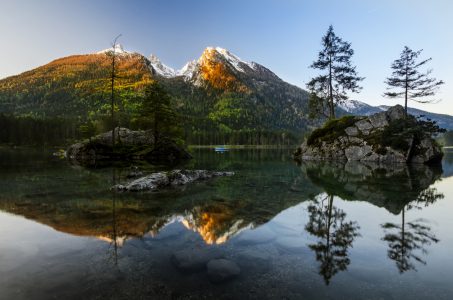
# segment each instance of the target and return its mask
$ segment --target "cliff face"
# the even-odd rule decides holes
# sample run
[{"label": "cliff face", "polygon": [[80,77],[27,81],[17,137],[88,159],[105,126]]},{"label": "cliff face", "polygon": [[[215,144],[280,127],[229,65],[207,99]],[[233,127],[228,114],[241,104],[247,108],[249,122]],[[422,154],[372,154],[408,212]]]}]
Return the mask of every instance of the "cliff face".
[{"label": "cliff face", "polygon": [[292,157],[299,160],[337,160],[360,161],[391,163],[404,163],[408,162],[417,163],[429,163],[441,161],[443,154],[439,146],[436,145],[431,137],[426,137],[420,140],[410,139],[400,139],[397,143],[399,147],[383,143],[383,134],[385,129],[391,122],[404,116],[404,109],[401,105],[397,105],[386,110],[367,117],[346,116],[338,120],[328,121],[323,128],[315,130],[309,138],[297,149]]}]

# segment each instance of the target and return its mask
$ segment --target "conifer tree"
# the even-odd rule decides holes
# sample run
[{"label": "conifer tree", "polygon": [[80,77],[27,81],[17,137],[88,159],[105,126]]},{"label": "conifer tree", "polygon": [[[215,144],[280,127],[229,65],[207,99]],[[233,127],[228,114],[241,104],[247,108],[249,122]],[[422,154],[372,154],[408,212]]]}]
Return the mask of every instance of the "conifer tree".
[{"label": "conifer tree", "polygon": [[138,113],[140,117],[140,126],[144,129],[151,129],[154,139],[155,150],[158,146],[158,141],[161,134],[162,134],[171,138],[177,139],[181,137],[182,133],[180,126],[181,119],[179,114],[174,111],[171,105],[171,97],[168,93],[165,88],[160,85],[158,81],[154,80],[145,89],[145,96],[142,102],[138,107]]},{"label": "conifer tree", "polygon": [[436,103],[441,100],[419,100],[418,98],[429,96],[434,96],[439,89],[440,85],[444,84],[443,80],[438,81],[434,78],[429,77],[432,71],[432,68],[423,74],[418,71],[418,68],[424,65],[429,61],[433,59],[431,58],[417,63],[416,60],[422,50],[415,52],[406,46],[400,56],[400,59],[394,61],[390,67],[394,70],[391,77],[390,77],[384,82],[388,85],[387,90],[395,88],[400,88],[403,90],[399,92],[387,92],[383,94],[384,97],[392,99],[399,98],[405,98],[405,117],[407,117],[407,103],[409,99],[420,103]]},{"label": "conifer tree", "polygon": [[331,25],[328,30],[326,35],[322,39],[321,43],[324,49],[319,52],[317,61],[313,62],[310,68],[319,69],[326,72],[314,78],[306,85],[311,93],[309,100],[309,113],[312,118],[319,115],[322,115],[329,119],[335,119],[335,107],[340,103],[348,99],[346,91],[359,93],[362,88],[357,84],[366,78],[357,76],[356,67],[352,66],[351,59],[354,53],[350,43],[342,41],[342,39],[336,36]]}]

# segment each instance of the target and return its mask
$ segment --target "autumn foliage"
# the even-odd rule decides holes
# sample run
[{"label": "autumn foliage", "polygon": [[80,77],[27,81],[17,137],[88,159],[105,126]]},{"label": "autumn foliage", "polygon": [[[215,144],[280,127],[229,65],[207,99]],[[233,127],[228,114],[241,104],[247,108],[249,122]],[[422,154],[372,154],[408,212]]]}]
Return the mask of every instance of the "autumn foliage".
[{"label": "autumn foliage", "polygon": [[216,49],[215,50],[207,51],[203,54],[207,57],[202,61],[201,68],[203,78],[209,82],[212,87],[223,90],[234,92],[243,92],[248,91],[246,87],[238,82],[235,77],[234,77],[228,72],[223,64],[218,62],[215,62],[214,57],[217,53]]}]

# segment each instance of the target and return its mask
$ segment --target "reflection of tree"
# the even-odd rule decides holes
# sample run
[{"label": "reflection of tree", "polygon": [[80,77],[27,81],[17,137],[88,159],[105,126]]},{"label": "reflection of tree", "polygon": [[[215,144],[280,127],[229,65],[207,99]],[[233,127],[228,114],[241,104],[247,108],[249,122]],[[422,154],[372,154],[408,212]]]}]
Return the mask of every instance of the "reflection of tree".
[{"label": "reflection of tree", "polygon": [[[113,193],[112,200],[113,207],[112,210],[112,214],[113,220],[112,224],[113,230],[112,235],[109,237],[112,241],[109,246],[109,251],[107,251],[108,256],[108,260],[114,261],[113,262],[119,272],[118,260],[120,255],[118,252],[118,236],[116,220],[116,195],[117,194]],[[116,183],[116,179],[115,168],[113,171],[113,182]],[[113,243],[113,249],[111,253],[110,250],[111,247]]]},{"label": "reflection of tree", "polygon": [[422,204],[426,207],[431,204],[435,203],[439,199],[445,198],[443,194],[437,193],[437,189],[433,188],[428,188],[421,192],[417,199],[405,206],[402,210],[402,224],[387,223],[381,224],[381,226],[387,234],[381,239],[389,243],[388,257],[396,262],[396,266],[401,274],[409,270],[416,270],[415,266],[411,261],[412,258],[426,266],[426,262],[412,252],[416,250],[421,250],[423,254],[427,254],[427,250],[423,246],[430,245],[432,241],[436,243],[440,241],[430,232],[431,228],[425,225],[427,221],[422,219],[418,219],[412,222],[405,222],[405,214],[406,210],[417,209],[423,209],[418,205]]},{"label": "reflection of tree", "polygon": [[[306,231],[320,239],[317,244],[313,244],[309,245],[310,249],[316,253],[316,260],[322,262],[318,272],[324,279],[326,285],[329,285],[331,277],[341,271],[347,270],[347,266],[351,263],[348,257],[348,248],[351,247],[355,237],[361,235],[356,231],[360,228],[356,222],[345,222],[346,213],[342,210],[333,206],[333,196],[328,196],[320,203],[309,205],[308,209],[310,216],[309,221],[305,227]],[[324,206],[324,200],[329,200],[328,206]]]}]

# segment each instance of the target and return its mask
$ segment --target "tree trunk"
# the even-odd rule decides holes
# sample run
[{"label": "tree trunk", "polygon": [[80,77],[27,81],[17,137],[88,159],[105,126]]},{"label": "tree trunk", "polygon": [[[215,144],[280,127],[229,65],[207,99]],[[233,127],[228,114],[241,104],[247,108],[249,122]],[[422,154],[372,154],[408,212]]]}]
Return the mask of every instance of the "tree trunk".
[{"label": "tree trunk", "polygon": [[111,107],[112,113],[111,111],[112,117],[112,149],[114,149],[115,144],[114,131],[115,127],[114,120],[114,83],[115,65],[115,53],[113,53],[112,62],[112,66],[111,91]]}]

